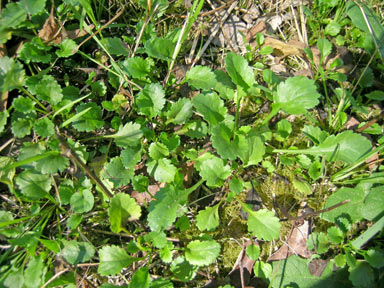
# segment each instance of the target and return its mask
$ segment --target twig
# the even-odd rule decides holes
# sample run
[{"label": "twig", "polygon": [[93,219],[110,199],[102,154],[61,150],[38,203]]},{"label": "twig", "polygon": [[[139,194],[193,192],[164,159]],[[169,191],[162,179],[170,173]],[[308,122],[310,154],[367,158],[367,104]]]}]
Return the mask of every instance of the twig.
[{"label": "twig", "polygon": [[151,14],[149,15],[148,15],[141,28],[138,36],[136,40],[136,44],[133,51],[131,55],[132,59],[135,55],[136,51],[137,50],[144,32],[145,30],[145,28],[148,24],[150,20],[153,16],[157,10],[158,6],[159,8],[159,3],[158,5],[157,3],[153,10]]},{"label": "twig", "polygon": [[61,135],[60,136],[58,130],[56,136],[60,143],[60,147],[62,152],[62,155],[68,158],[77,165],[81,167],[87,176],[93,180],[99,188],[103,191],[105,195],[112,199],[113,195],[109,190],[98,177],[94,174],[72,150],[69,146],[64,138]]},{"label": "twig", "polygon": [[66,269],[62,270],[54,275],[46,282],[45,282],[43,286],[41,286],[41,288],[45,288],[46,287],[57,278],[69,271],[71,270],[68,268],[64,268]]},{"label": "twig", "polygon": [[295,217],[293,217],[289,215],[284,215],[288,218],[286,219],[282,219],[279,221],[288,221],[288,220],[292,221],[296,221],[305,219],[309,217],[312,217],[317,216],[320,214],[328,212],[337,208],[350,202],[351,200],[348,199],[341,202],[327,208],[317,211],[307,213],[303,213],[302,215]]},{"label": "twig", "polygon": [[81,42],[73,51],[73,53],[76,53],[82,45],[83,45],[92,38],[98,33],[99,33],[107,27],[114,21],[119,17],[121,16],[125,9],[124,5],[123,8],[112,18],[105,24],[99,29],[91,34],[91,35]]},{"label": "twig", "polygon": [[[220,27],[218,24],[215,28],[215,29],[206,42],[193,62],[192,65],[193,66],[197,63],[205,51],[216,35],[220,29]],[[223,17],[222,22],[225,22],[231,13],[233,9],[237,6],[238,2],[236,1],[232,3],[232,4],[229,8],[226,15]]]}]

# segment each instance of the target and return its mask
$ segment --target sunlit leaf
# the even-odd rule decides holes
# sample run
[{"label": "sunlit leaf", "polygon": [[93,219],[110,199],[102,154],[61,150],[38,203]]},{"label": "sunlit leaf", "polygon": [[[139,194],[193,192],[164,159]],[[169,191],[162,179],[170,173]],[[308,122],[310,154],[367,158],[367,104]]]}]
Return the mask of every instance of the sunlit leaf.
[{"label": "sunlit leaf", "polygon": [[216,259],[219,255],[220,251],[220,246],[217,242],[213,240],[209,241],[202,241],[196,240],[189,243],[186,248],[185,255],[187,261],[193,265],[202,266],[212,264]]},{"label": "sunlit leaf", "polygon": [[141,258],[136,258],[129,256],[123,248],[114,245],[112,246],[106,246],[102,247],[99,251],[100,263],[98,267],[98,273],[102,276],[115,275],[119,273],[122,269],[139,260]]},{"label": "sunlit leaf", "polygon": [[125,230],[124,225],[129,221],[135,220],[140,218],[141,214],[141,210],[140,206],[136,202],[136,201],[127,194],[122,193],[118,193],[111,199],[110,206],[108,210],[109,219],[111,224],[111,231],[115,233],[119,233]]}]

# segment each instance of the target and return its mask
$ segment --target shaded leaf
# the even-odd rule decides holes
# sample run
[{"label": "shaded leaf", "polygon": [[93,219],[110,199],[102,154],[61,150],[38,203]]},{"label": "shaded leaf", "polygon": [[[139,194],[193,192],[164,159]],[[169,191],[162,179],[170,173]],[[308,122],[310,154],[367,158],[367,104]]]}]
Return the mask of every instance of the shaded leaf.
[{"label": "shaded leaf", "polygon": [[93,131],[100,128],[104,125],[104,121],[101,119],[102,113],[101,108],[95,103],[93,102],[89,102],[91,103],[83,103],[76,107],[76,113],[79,113],[89,108],[92,108],[84,114],[78,119],[73,122],[72,124],[75,129],[79,131],[84,131],[88,132]]}]

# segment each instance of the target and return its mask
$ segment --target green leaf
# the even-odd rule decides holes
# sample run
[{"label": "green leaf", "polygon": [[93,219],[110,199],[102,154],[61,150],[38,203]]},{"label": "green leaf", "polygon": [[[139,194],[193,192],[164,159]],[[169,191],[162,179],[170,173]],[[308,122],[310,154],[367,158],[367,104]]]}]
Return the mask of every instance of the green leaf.
[{"label": "green leaf", "polygon": [[150,284],[149,288],[174,288],[174,287],[171,281],[166,279],[158,278],[154,280],[150,283]]},{"label": "green leaf", "polygon": [[76,113],[79,113],[89,108],[91,109],[88,111],[75,121],[72,124],[75,129],[79,131],[84,131],[88,132],[93,131],[102,127],[103,127],[104,123],[105,122],[101,119],[102,115],[102,112],[100,106],[93,102],[89,102],[91,103],[83,103],[76,107]]},{"label": "green leaf", "polygon": [[220,254],[220,246],[217,242],[213,240],[209,241],[202,241],[196,240],[189,243],[186,248],[185,252],[185,256],[188,262],[193,265],[202,266],[212,264]]},{"label": "green leaf", "polygon": [[274,152],[281,152],[291,154],[299,154],[320,155],[318,156],[324,155],[328,161],[342,161],[351,164],[370,151],[372,147],[370,141],[365,137],[359,134],[354,133],[350,130],[341,133],[337,135],[333,135],[329,136],[326,140],[319,145],[309,149],[287,150],[283,150],[275,149]]},{"label": "green leaf", "polygon": [[41,287],[43,280],[44,280],[42,276],[43,276],[44,267],[43,258],[40,254],[39,256],[36,256],[32,257],[27,266],[27,267],[24,272],[24,283],[25,287],[30,288]]},{"label": "green leaf", "polygon": [[333,226],[327,229],[328,238],[332,243],[339,244],[343,242],[344,238],[343,232],[337,227],[335,226]]},{"label": "green leaf", "polygon": [[197,270],[198,270],[198,266],[191,265],[184,257],[177,257],[172,263],[170,269],[176,279],[185,282],[189,281],[195,278]]},{"label": "green leaf", "polygon": [[272,267],[270,263],[266,263],[261,261],[256,261],[253,269],[256,277],[265,278],[269,278],[272,273]]},{"label": "green leaf", "polygon": [[159,160],[169,155],[169,151],[167,147],[163,144],[158,142],[153,142],[149,147],[149,154],[151,158],[155,160]]},{"label": "green leaf", "polygon": [[33,111],[35,103],[30,98],[22,97],[24,96],[19,96],[19,97],[14,99],[12,103],[12,104],[16,111],[24,113],[28,113]]},{"label": "green leaf", "polygon": [[205,230],[210,231],[214,231],[219,225],[220,221],[218,212],[219,204],[216,205],[212,207],[207,207],[203,210],[199,211],[198,215],[196,217],[196,224],[200,231],[204,231]]},{"label": "green leaf", "polygon": [[160,249],[165,247],[166,246],[168,242],[165,233],[161,231],[162,232],[157,231],[153,231],[151,232],[150,232],[144,236],[144,240],[149,243],[153,243],[153,246]]},{"label": "green leaf", "polygon": [[62,41],[59,46],[60,50],[57,50],[56,53],[58,57],[61,57],[66,58],[73,55],[75,50],[77,47],[77,45],[75,41],[67,38]]},{"label": "green leaf", "polygon": [[[11,129],[15,137],[22,138],[25,136],[30,134],[30,132],[32,125],[32,119],[29,117],[25,117],[27,118],[17,118],[16,120],[12,120],[12,124]],[[14,116],[15,116],[15,114],[11,115]]]},{"label": "green leaf", "polygon": [[384,204],[384,186],[380,186],[372,189],[369,193],[367,197],[365,198],[364,203],[362,209],[362,214],[365,219],[369,220],[373,220],[377,217],[383,213],[384,209],[383,210]]},{"label": "green leaf", "polygon": [[8,274],[2,284],[4,284],[4,287],[9,288],[23,288],[24,286],[24,279],[21,268],[20,270],[15,271]]},{"label": "green leaf", "polygon": [[130,77],[138,79],[142,79],[142,80],[149,76],[151,71],[151,67],[150,63],[146,60],[140,57],[132,57],[134,58],[129,58],[122,62],[123,69]]},{"label": "green leaf", "polygon": [[215,75],[209,67],[205,66],[195,66],[188,71],[187,71],[185,80],[187,81],[189,85],[197,89],[209,90],[210,89],[215,88],[216,84],[216,80]]},{"label": "green leaf", "polygon": [[22,65],[17,61],[12,58],[7,57],[9,56],[5,56],[0,59],[0,92],[7,91],[11,91],[24,85],[25,78],[25,72]]},{"label": "green leaf", "polygon": [[[346,11],[347,15],[351,18],[353,24],[363,31],[368,34],[374,39],[376,43],[380,45],[379,50],[382,58],[384,55],[384,45],[382,45],[382,40],[384,36],[384,29],[379,17],[370,7],[362,3],[358,5],[353,1],[348,1],[346,7]],[[359,5],[362,7],[360,9]]]},{"label": "green leaf", "polygon": [[246,249],[246,253],[251,260],[255,261],[259,258],[260,254],[260,247],[258,245],[250,244],[252,245],[248,245]]},{"label": "green leaf", "polygon": [[199,171],[200,175],[203,179],[207,181],[207,185],[211,187],[221,187],[226,179],[230,176],[232,172],[230,167],[227,165],[224,166],[224,161],[216,156],[211,155],[208,159],[198,160],[200,162],[197,169]]},{"label": "green leaf", "polygon": [[41,173],[31,170],[26,170],[18,175],[15,180],[20,189],[22,194],[29,198],[33,200],[38,200],[44,197],[48,197],[52,185],[52,181],[49,175],[42,175]]},{"label": "green leaf", "polygon": [[217,94],[213,92],[207,93],[202,93],[195,96],[192,100],[192,104],[203,117],[211,126],[215,125],[224,120],[227,110],[223,102]]},{"label": "green leaf", "polygon": [[[188,194],[189,194],[186,190],[182,190],[170,185],[166,185],[165,187],[160,189],[155,196],[155,200],[150,202],[149,211],[148,218],[147,216],[149,226],[152,231],[161,231],[167,228],[173,224],[176,219],[178,211],[187,200]],[[163,212],[166,211],[166,213]]]},{"label": "green leaf", "polygon": [[118,193],[111,199],[110,206],[108,210],[109,219],[111,224],[111,231],[115,233],[119,233],[122,231],[126,231],[124,227],[128,221],[136,220],[140,218],[141,214],[141,210],[140,206],[136,202],[136,201],[127,194],[122,193]]},{"label": "green leaf", "polygon": [[147,187],[149,186],[149,181],[148,177],[141,175],[137,175],[132,179],[132,183],[134,190],[138,191],[138,192],[142,193],[147,191]]},{"label": "green leaf", "polygon": [[329,136],[328,132],[321,130],[321,128],[317,126],[307,125],[302,129],[303,134],[307,136],[315,145],[317,145],[323,142]]},{"label": "green leaf", "polygon": [[251,166],[252,165],[256,165],[262,160],[265,153],[265,147],[264,142],[260,136],[256,129],[252,129],[247,133],[243,133],[240,129],[236,135],[235,139],[236,145],[236,149],[237,147],[236,153],[243,162],[245,167]]},{"label": "green leaf", "polygon": [[4,9],[2,9],[1,14],[0,23],[0,27],[15,28],[27,19],[27,14],[25,10],[22,5],[19,4],[21,3],[8,3]]},{"label": "green leaf", "polygon": [[349,267],[348,272],[349,270],[350,276],[349,274],[349,279],[355,287],[365,287],[369,288],[375,286],[375,278],[373,269],[372,269],[368,263],[358,261],[354,267]]},{"label": "green leaf", "polygon": [[321,218],[322,218],[330,222],[336,223],[338,220],[338,218],[343,218],[347,217],[351,223],[361,220],[363,218],[362,211],[363,202],[365,197],[364,191],[358,187],[352,188],[343,187],[331,195],[324,206],[324,208],[327,208],[337,204],[345,200],[349,200],[350,202],[329,211],[321,214]]},{"label": "green leaf", "polygon": [[184,129],[179,133],[185,133],[185,135],[193,139],[197,139],[202,138],[207,135],[208,131],[208,127],[206,123],[202,121],[198,120],[194,121],[192,121],[185,124]]},{"label": "green leaf", "polygon": [[234,89],[236,88],[228,74],[221,70],[215,70],[214,72],[216,80],[216,84],[215,89],[219,94],[221,98],[230,100],[234,99],[235,95],[235,93]]},{"label": "green leaf", "polygon": [[117,133],[112,135],[104,136],[106,138],[111,138],[115,139],[115,142],[117,146],[121,147],[132,146],[136,146],[138,145],[143,134],[140,124],[129,122],[124,125],[125,126],[120,126],[118,131]]},{"label": "green leaf", "polygon": [[107,179],[113,183],[115,189],[116,188],[120,188],[121,186],[128,185],[134,175],[134,173],[133,169],[128,169],[124,166],[121,158],[119,157],[115,157],[110,160],[110,161],[105,167],[105,169],[103,173],[103,178]]},{"label": "green leaf", "polygon": [[225,65],[227,72],[235,84],[241,86],[245,90],[249,89],[253,85],[254,81],[254,74],[252,68],[248,64],[246,59],[240,55],[230,52],[232,53],[228,53],[225,59]]},{"label": "green leaf", "polygon": [[171,263],[172,261],[172,251],[174,247],[174,246],[171,241],[166,243],[168,244],[159,251],[159,255],[162,261],[166,263]]},{"label": "green leaf", "polygon": [[94,256],[95,252],[95,248],[90,243],[86,242],[78,242],[74,240],[69,241],[63,240],[62,240],[64,247],[62,251],[63,256],[69,264],[75,265],[81,263],[87,262],[88,261]]},{"label": "green leaf", "polygon": [[175,124],[182,124],[189,119],[192,115],[193,114],[192,105],[191,101],[187,98],[180,98],[178,101],[172,104],[170,110],[166,112],[167,120],[166,124],[172,123]]},{"label": "green leaf", "polygon": [[45,9],[46,0],[22,0],[18,3],[20,3],[21,7],[23,7],[27,14],[32,15],[32,16],[40,13],[44,11]]},{"label": "green leaf", "polygon": [[69,165],[69,159],[59,154],[61,152],[57,151],[58,153],[54,155],[50,155],[36,162],[35,168],[40,171],[44,174],[54,174],[58,172],[59,171],[61,172],[65,170]]},{"label": "green leaf", "polygon": [[146,163],[147,168],[147,172],[149,173],[151,177],[154,177],[156,181],[161,182],[169,183],[173,181],[175,177],[177,170],[177,168],[173,165],[169,159],[162,158],[162,159],[157,160],[153,160]]},{"label": "green leaf", "polygon": [[277,107],[285,112],[289,114],[297,115],[306,113],[307,109],[310,109],[314,107],[319,103],[318,99],[320,95],[317,91],[315,81],[302,76],[289,77],[286,81],[280,83],[277,87],[277,91],[274,95],[274,103],[272,105]]},{"label": "green leaf", "polygon": [[329,34],[327,35],[335,36],[340,32],[341,28],[340,24],[335,21],[331,21],[325,28],[324,34]]},{"label": "green leaf", "polygon": [[105,46],[106,50],[112,55],[121,56],[127,56],[129,55],[129,51],[125,44],[120,38],[114,37],[107,37],[102,40],[102,41]]},{"label": "green leaf", "polygon": [[364,256],[365,260],[373,267],[378,269],[384,267],[384,250],[380,248],[376,247],[369,249]]},{"label": "green leaf", "polygon": [[100,263],[98,267],[98,273],[102,276],[115,275],[119,273],[122,269],[141,259],[139,258],[135,258],[128,255],[124,249],[117,246],[105,246],[99,250]]},{"label": "green leaf", "polygon": [[172,134],[172,136],[169,135],[165,132],[161,132],[159,139],[169,150],[169,152],[173,152],[180,144],[180,138],[178,135],[174,134]]},{"label": "green leaf", "polygon": [[224,159],[232,160],[236,159],[239,151],[237,146],[232,139],[234,135],[233,132],[233,123],[224,121],[212,127],[211,134],[212,146],[216,149],[218,154]]},{"label": "green leaf", "polygon": [[314,250],[317,254],[321,254],[327,252],[329,249],[330,244],[327,236],[324,232],[316,233],[318,232],[313,232],[307,240],[306,242],[307,244],[307,248],[310,250]]},{"label": "green leaf", "polygon": [[333,273],[333,266],[332,262],[328,263],[320,277],[313,275],[309,272],[308,265],[311,260],[309,259],[303,259],[296,255],[292,255],[286,259],[279,261],[272,261],[273,271],[269,277],[272,287],[298,287],[302,288],[325,287],[329,288],[352,287],[352,286],[348,279],[348,275],[346,269],[341,269]]},{"label": "green leaf", "polygon": [[154,37],[154,38],[148,41],[146,41],[144,45],[146,53],[151,57],[157,58],[158,59],[167,61],[172,59],[172,55],[174,50],[174,45],[170,39],[166,39]]},{"label": "green leaf", "polygon": [[150,84],[146,84],[144,88],[138,95],[136,99],[136,103],[139,114],[144,115],[150,118],[152,118],[159,115],[165,104],[165,93],[162,87],[159,83],[152,83]]},{"label": "green leaf", "polygon": [[5,127],[7,123],[7,120],[9,116],[9,112],[6,110],[2,111],[0,111],[0,133],[3,132]]},{"label": "green leaf", "polygon": [[148,267],[143,267],[139,269],[132,275],[131,283],[130,281],[129,288],[148,288],[151,280],[148,270]]},{"label": "green leaf", "polygon": [[248,213],[248,221],[247,219],[248,230],[255,236],[259,238],[267,241],[271,241],[279,238],[281,226],[279,219],[275,216],[273,212],[266,209],[261,209],[257,211],[253,211],[247,204],[242,203],[242,208],[243,206],[244,211]]},{"label": "green leaf", "polygon": [[327,39],[323,38],[317,40],[317,46],[320,52],[321,56],[321,61],[322,61],[331,53],[332,49],[332,45]]},{"label": "green leaf", "polygon": [[334,262],[337,267],[342,268],[345,266],[346,262],[346,258],[344,254],[339,254],[334,258]]},{"label": "green leaf", "polygon": [[309,183],[303,180],[292,179],[292,183],[295,189],[301,193],[303,195],[308,195],[312,194],[312,188],[310,184],[309,186]]},{"label": "green leaf", "polygon": [[128,147],[120,153],[120,156],[123,164],[126,169],[129,169],[134,168],[135,165],[141,160],[141,156],[142,150],[140,145],[135,146],[137,147]]},{"label": "green leaf", "polygon": [[38,135],[42,137],[48,137],[53,135],[55,131],[54,130],[54,125],[51,120],[47,117],[46,117],[36,121],[33,126],[33,128]]},{"label": "green leaf", "polygon": [[33,38],[31,42],[24,43],[19,52],[19,59],[20,59],[29,64],[31,62],[44,63],[48,63],[51,61],[51,57],[52,57],[50,53],[47,53],[50,48],[49,46],[45,45],[41,39],[39,38]]},{"label": "green leaf", "polygon": [[79,226],[82,221],[83,217],[82,214],[74,214],[70,216],[67,221],[67,226],[70,230],[74,230]]},{"label": "green leaf", "polygon": [[76,192],[71,196],[70,203],[71,207],[75,213],[83,213],[88,212],[93,209],[94,201],[94,197],[91,191],[87,189],[85,189],[78,192]]}]

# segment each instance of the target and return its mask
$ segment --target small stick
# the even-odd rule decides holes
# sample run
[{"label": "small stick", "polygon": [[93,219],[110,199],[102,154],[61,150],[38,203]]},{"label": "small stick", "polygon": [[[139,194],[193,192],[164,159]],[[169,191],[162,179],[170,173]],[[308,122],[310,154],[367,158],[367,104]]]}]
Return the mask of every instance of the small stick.
[{"label": "small stick", "polygon": [[73,51],[75,54],[79,49],[79,48],[92,38],[98,33],[99,33],[103,30],[119,17],[121,16],[124,11],[124,5],[123,8],[112,18],[105,24],[99,29],[91,34],[91,35],[81,42]]},{"label": "small stick", "polygon": [[306,218],[311,217],[317,216],[320,214],[331,211],[332,210],[337,208],[350,202],[351,200],[348,199],[341,202],[327,208],[317,211],[313,212],[305,213],[302,215],[295,217],[289,216],[291,215],[286,215],[287,217],[287,219],[282,219],[279,221],[289,221],[287,220],[295,221],[302,220]]},{"label": "small stick", "polygon": [[72,150],[69,146],[64,138],[57,133],[56,136],[60,143],[60,147],[62,152],[62,155],[68,158],[77,165],[80,166],[87,176],[93,180],[99,188],[103,191],[105,195],[112,199],[113,195],[109,190],[98,177],[94,174]]}]

